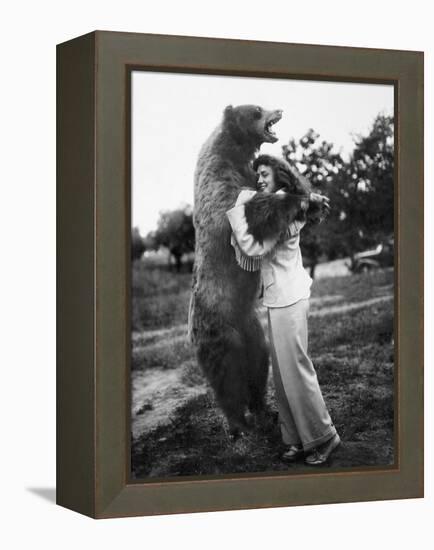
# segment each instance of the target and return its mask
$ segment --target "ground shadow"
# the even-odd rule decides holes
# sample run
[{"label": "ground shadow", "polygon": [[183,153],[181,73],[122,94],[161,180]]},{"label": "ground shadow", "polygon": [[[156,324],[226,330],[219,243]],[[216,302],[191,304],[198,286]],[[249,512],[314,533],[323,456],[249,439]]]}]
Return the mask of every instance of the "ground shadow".
[{"label": "ground shadow", "polygon": [[36,488],[32,487],[30,488],[26,488],[27,490],[28,491],[54,504],[56,503],[56,489],[54,488]]}]

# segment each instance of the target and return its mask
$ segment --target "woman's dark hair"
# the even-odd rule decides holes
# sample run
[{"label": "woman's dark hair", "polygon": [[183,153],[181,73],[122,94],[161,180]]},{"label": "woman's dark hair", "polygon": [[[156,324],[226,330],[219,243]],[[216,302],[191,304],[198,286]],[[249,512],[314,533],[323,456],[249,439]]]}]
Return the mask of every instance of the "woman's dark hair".
[{"label": "woman's dark hair", "polygon": [[265,154],[261,154],[255,159],[253,163],[253,170],[256,172],[259,166],[261,165],[270,167],[272,169],[274,178],[275,185],[277,190],[287,187],[287,182],[282,180],[279,176],[279,172],[278,168],[286,167],[285,161],[273,156]]},{"label": "woman's dark hair", "polygon": [[277,158],[270,155],[265,154],[261,154],[254,160],[253,165],[253,169],[256,171],[259,165],[262,165],[269,166],[274,170],[278,166],[280,161]]}]

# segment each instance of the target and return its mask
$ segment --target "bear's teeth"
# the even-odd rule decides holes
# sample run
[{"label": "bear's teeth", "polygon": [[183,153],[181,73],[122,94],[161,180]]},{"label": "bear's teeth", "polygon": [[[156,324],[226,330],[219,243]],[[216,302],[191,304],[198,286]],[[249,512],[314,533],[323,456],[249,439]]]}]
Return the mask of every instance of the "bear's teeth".
[{"label": "bear's teeth", "polygon": [[272,127],[277,121],[273,120],[274,121],[271,121],[266,125],[266,129],[268,133],[274,134]]}]

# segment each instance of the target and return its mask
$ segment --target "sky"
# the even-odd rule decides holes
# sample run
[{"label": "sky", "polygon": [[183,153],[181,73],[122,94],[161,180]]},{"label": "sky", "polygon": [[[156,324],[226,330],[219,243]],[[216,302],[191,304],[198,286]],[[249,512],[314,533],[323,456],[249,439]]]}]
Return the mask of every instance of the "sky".
[{"label": "sky", "polygon": [[282,146],[292,138],[297,140],[311,128],[321,135],[319,139],[334,143],[336,150],[348,157],[354,147],[354,137],[367,134],[377,114],[393,115],[394,86],[386,85],[242,77],[182,74],[134,71],[132,77],[132,225],[137,226],[143,236],[155,228],[161,211],[175,209],[186,204],[193,204],[193,176],[199,151],[203,143],[221,120],[224,108],[228,105],[257,104],[267,109],[283,109],[283,118],[274,128],[279,140],[276,144],[264,144],[259,151],[280,156]]}]

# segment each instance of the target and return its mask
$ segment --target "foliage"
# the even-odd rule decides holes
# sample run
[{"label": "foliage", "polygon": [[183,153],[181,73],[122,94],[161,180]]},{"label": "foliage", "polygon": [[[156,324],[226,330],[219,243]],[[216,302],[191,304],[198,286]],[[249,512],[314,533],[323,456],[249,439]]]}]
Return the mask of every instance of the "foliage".
[{"label": "foliage", "polygon": [[291,164],[295,164],[298,170],[309,180],[313,187],[319,192],[325,188],[327,184],[332,182],[335,174],[337,174],[342,167],[344,162],[340,154],[333,150],[333,144],[319,140],[320,136],[312,128],[297,142],[292,138],[287,144],[282,147],[284,158]]},{"label": "foliage", "polygon": [[393,140],[394,132],[393,117],[378,115],[368,136],[357,138],[354,151],[351,157],[337,177],[333,191],[333,198],[339,217],[339,222],[337,226],[347,245],[347,254],[352,257],[355,252],[375,244],[386,236],[393,232],[394,224],[394,145]]}]

